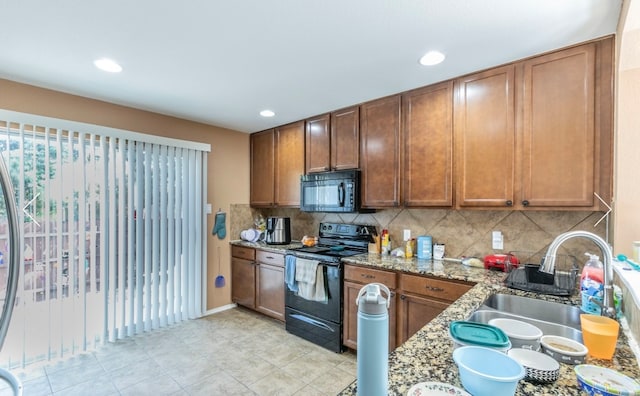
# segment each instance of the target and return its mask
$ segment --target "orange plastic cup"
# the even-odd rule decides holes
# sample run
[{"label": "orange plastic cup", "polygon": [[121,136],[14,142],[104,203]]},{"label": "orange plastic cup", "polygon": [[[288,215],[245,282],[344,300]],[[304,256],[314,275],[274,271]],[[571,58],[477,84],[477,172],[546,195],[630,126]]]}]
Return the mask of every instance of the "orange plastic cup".
[{"label": "orange plastic cup", "polygon": [[589,355],[595,358],[610,360],[613,358],[619,333],[619,324],[616,320],[601,316],[588,314],[580,314],[582,332],[584,343],[589,351]]}]

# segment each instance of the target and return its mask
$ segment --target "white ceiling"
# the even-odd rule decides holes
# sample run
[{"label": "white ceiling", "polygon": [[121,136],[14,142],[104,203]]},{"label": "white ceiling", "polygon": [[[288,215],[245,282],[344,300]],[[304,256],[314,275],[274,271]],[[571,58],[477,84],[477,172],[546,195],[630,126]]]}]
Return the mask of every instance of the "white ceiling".
[{"label": "white ceiling", "polygon": [[[71,0],[0,0],[0,78],[12,80],[246,132],[254,132],[362,102],[614,33],[618,22],[622,0],[237,0],[233,1],[199,0],[184,1],[150,0],[75,1]],[[98,56],[116,59],[125,68],[121,74],[110,74],[97,70],[92,63]],[[441,65],[430,67],[421,66],[417,60],[432,48],[443,52],[448,56]],[[257,115],[263,108],[275,111],[276,117],[266,119]]]}]

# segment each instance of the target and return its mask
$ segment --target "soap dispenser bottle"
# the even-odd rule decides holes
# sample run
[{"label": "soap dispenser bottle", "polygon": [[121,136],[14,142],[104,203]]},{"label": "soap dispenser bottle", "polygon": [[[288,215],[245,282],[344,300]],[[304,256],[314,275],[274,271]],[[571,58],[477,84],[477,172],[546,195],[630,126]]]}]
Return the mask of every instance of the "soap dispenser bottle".
[{"label": "soap dispenser bottle", "polygon": [[590,258],[585,264],[581,276],[581,290],[587,290],[591,288],[599,288],[603,287],[604,283],[603,265],[598,256],[587,252],[584,254]]}]

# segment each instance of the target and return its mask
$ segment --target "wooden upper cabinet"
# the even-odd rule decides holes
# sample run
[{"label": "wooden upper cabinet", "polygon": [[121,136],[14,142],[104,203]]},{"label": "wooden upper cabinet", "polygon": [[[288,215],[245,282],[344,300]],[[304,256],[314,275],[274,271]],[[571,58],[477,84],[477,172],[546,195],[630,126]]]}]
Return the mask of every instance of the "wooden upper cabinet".
[{"label": "wooden upper cabinet", "polygon": [[261,132],[250,135],[250,151],[251,157],[250,176],[251,180],[250,187],[250,202],[252,206],[261,207],[269,207],[274,205],[275,201],[274,196],[275,174],[275,134],[273,129]]},{"label": "wooden upper cabinet", "polygon": [[336,170],[355,169],[359,168],[359,142],[360,136],[359,109],[358,105],[340,110],[331,113],[331,169]]},{"label": "wooden upper cabinet", "polygon": [[306,173],[322,172],[330,170],[331,160],[331,156],[330,149],[331,145],[330,132],[330,114],[327,114],[306,120],[305,135],[305,167]]},{"label": "wooden upper cabinet", "polygon": [[453,202],[452,194],[453,170],[453,81],[443,83],[405,93],[402,98],[403,114],[404,157],[403,188],[404,205],[409,207],[424,206],[452,206]]},{"label": "wooden upper cabinet", "polygon": [[275,128],[276,149],[275,174],[275,204],[278,206],[295,207],[300,205],[300,177],[304,172],[305,167],[304,158],[305,147],[304,142],[305,129],[304,128],[304,121],[301,121]]},{"label": "wooden upper cabinet", "polygon": [[361,190],[362,208],[370,208],[395,207],[399,205],[400,199],[400,152],[401,100],[400,94],[363,104],[360,109],[360,152],[362,176]]},{"label": "wooden upper cabinet", "polygon": [[456,204],[461,207],[499,207],[512,206],[514,199],[514,160],[516,156],[514,111],[514,64],[461,78],[456,81],[456,91],[454,128],[456,143]]},{"label": "wooden upper cabinet", "polygon": [[355,106],[315,117],[306,120],[305,137],[305,169],[307,173],[323,172],[333,170],[357,169],[359,165],[359,107]]},{"label": "wooden upper cabinet", "polygon": [[520,199],[523,206],[547,207],[582,206],[590,207],[594,205],[595,173],[597,167],[595,124],[596,44],[591,43],[527,60],[522,66],[522,190]]},{"label": "wooden upper cabinet", "polygon": [[251,183],[250,204],[254,207],[271,207],[276,206],[295,207],[300,205],[300,177],[304,171],[304,122],[302,121],[261,132],[252,134],[250,138],[251,152]]}]

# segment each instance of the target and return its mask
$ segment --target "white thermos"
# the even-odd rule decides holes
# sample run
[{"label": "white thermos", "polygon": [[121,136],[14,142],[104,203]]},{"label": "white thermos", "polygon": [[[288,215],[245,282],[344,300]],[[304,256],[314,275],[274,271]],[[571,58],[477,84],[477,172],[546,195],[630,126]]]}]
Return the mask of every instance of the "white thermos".
[{"label": "white thermos", "polygon": [[[361,396],[375,396],[388,394],[388,358],[389,320],[388,311],[391,295],[389,290],[385,285],[378,283],[370,283],[361,289],[356,300],[358,308],[357,329],[357,394]],[[381,293],[381,288],[386,294],[386,299]]]}]

